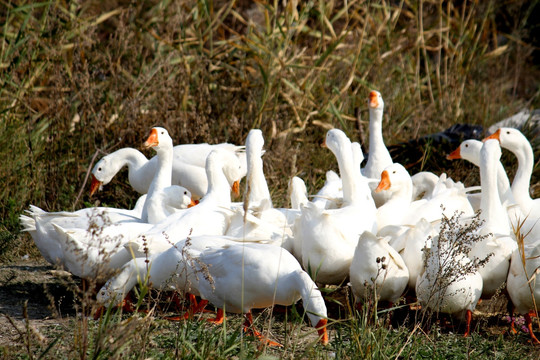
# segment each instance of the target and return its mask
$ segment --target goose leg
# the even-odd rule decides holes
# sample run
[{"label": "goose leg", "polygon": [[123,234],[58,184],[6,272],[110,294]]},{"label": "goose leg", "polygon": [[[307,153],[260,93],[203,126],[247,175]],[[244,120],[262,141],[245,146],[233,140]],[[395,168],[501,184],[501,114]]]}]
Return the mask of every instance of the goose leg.
[{"label": "goose leg", "polygon": [[470,325],[472,318],[472,312],[471,310],[467,310],[466,315],[466,330],[464,334],[464,337],[468,337],[470,334]]},{"label": "goose leg", "polygon": [[198,304],[195,295],[191,294],[192,293],[187,293],[186,295],[190,301],[190,305],[189,308],[183,315],[179,316],[170,317],[166,317],[167,320],[174,321],[186,320],[192,317],[196,313],[204,311],[205,306],[208,304],[208,300],[201,300]]},{"label": "goose leg", "polygon": [[217,311],[216,317],[213,319],[207,319],[208,322],[211,322],[215,324],[222,324],[224,320],[224,314],[223,309],[219,308]]},{"label": "goose leg", "polygon": [[526,324],[528,329],[533,343],[539,345],[540,345],[540,341],[538,340],[534,334],[532,325],[532,321],[531,316],[528,312],[525,316]]},{"label": "goose leg", "polygon": [[246,321],[244,323],[244,332],[246,332],[256,337],[262,341],[264,341],[270,346],[282,347],[283,346],[279,343],[275,342],[265,338],[261,333],[254,329],[253,324],[252,314],[253,313],[249,312],[245,314]]}]

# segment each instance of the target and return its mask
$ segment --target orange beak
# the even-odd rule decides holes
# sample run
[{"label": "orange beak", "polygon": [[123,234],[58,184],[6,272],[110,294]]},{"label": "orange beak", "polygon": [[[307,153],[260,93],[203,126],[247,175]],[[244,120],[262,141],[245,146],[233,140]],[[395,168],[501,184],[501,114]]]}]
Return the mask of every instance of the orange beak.
[{"label": "orange beak", "polygon": [[143,147],[146,148],[157,146],[159,144],[158,137],[158,133],[156,129],[152,129],[150,135],[146,141],[144,142]]},{"label": "orange beak", "polygon": [[186,207],[190,208],[197,205],[199,202],[199,201],[191,199],[191,203]]},{"label": "orange beak", "polygon": [[231,189],[235,196],[235,197],[239,197],[240,193],[239,182],[239,180],[236,181],[235,180],[231,188]]},{"label": "orange beak", "polygon": [[378,193],[383,190],[387,190],[390,189],[391,185],[390,179],[387,171],[385,169],[381,174],[381,180],[378,186],[375,190],[376,193]]},{"label": "orange beak", "polygon": [[460,151],[460,147],[459,147],[446,156],[446,159],[449,160],[461,159]]},{"label": "orange beak", "polygon": [[368,106],[371,108],[377,108],[379,105],[377,98],[377,93],[373,91],[371,91],[369,95],[369,99]]},{"label": "orange beak", "polygon": [[329,341],[327,330],[326,328],[327,324],[327,319],[322,319],[317,323],[316,327],[318,334],[320,338],[320,342],[324,345],[327,345]]},{"label": "orange beak", "polygon": [[487,140],[491,139],[495,139],[499,141],[500,143],[500,134],[501,130],[499,128],[496,132],[491,135],[487,137],[482,140],[484,143]]},{"label": "orange beak", "polygon": [[101,181],[97,180],[95,176],[92,173],[92,180],[90,188],[90,196],[91,196],[98,190],[102,183]]},{"label": "orange beak", "polygon": [[326,138],[325,138],[322,143],[321,146],[321,147],[326,148],[327,148],[326,142]]}]

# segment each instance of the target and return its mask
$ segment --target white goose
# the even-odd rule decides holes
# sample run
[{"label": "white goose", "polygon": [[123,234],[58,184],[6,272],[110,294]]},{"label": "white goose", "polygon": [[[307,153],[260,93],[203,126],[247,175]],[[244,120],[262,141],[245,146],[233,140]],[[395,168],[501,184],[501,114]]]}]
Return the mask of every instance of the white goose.
[{"label": "white goose", "polygon": [[[176,185],[171,189],[173,142],[166,129],[159,127],[153,127],[150,135],[143,145],[146,147],[151,147],[156,150],[158,159],[158,165],[156,173],[150,186],[148,192],[141,216],[141,221],[153,224],[159,223],[180,209],[163,204],[168,204],[167,199],[171,192],[183,191],[185,196],[191,197],[191,193],[186,189]],[[190,201],[190,206],[195,204]]]},{"label": "white goose", "polygon": [[534,165],[534,154],[531,145],[527,139],[519,130],[511,128],[501,128],[485,139],[495,139],[499,140],[501,147],[508,149],[515,155],[518,161],[518,168],[511,187],[514,198],[521,208],[522,212],[527,218],[521,229],[522,234],[530,233],[528,238],[536,239],[540,238],[540,199],[532,199],[530,195],[530,181]]},{"label": "white goose", "polygon": [[344,206],[338,209],[322,210],[312,203],[308,203],[303,207],[299,222],[295,228],[295,238],[300,239],[302,246],[302,263],[305,269],[311,269],[318,282],[329,284],[341,283],[348,275],[350,265],[359,236],[366,230],[375,232],[377,227],[375,216],[375,207],[370,190],[365,181],[359,180],[359,172],[354,167],[351,143],[343,131],[336,129],[327,131],[326,140],[326,145],[336,155],[343,185],[343,192]]},{"label": "white goose", "polygon": [[124,265],[119,273],[107,281],[97,294],[98,303],[107,306],[118,302],[125,298],[129,291],[138,284],[147,280],[150,287],[157,289],[169,290],[173,289],[182,292],[187,292],[200,296],[197,286],[197,276],[205,276],[198,273],[192,266],[199,253],[209,247],[213,247],[244,242],[246,240],[223,236],[208,236],[202,235],[180,240],[167,250],[163,252],[154,254],[148,257],[139,257],[132,259]]},{"label": "white goose", "polygon": [[471,259],[475,257],[479,259],[484,259],[489,253],[493,254],[485,265],[478,270],[483,280],[483,291],[482,296],[488,298],[494,295],[497,290],[503,285],[507,277],[512,252],[517,248],[517,242],[510,237],[510,227],[507,214],[500,201],[497,186],[497,162],[500,160],[501,152],[500,146],[496,140],[487,140],[482,147],[480,155],[480,170],[482,191],[481,204],[481,210],[480,218],[485,221],[479,231],[485,238],[474,245],[469,255]]},{"label": "white goose", "polygon": [[252,129],[249,133],[246,140],[246,149],[248,168],[246,180],[246,188],[243,208],[236,208],[233,215],[231,216],[230,225],[225,235],[237,237],[242,237],[273,240],[277,246],[283,246],[292,251],[292,232],[288,224],[287,218],[285,214],[272,206],[272,201],[266,180],[264,174],[262,157],[263,153],[264,139],[261,130],[257,129]]},{"label": "white goose", "polygon": [[483,283],[481,275],[477,272],[462,274],[454,270],[462,266],[466,266],[471,260],[467,258],[465,254],[449,254],[448,248],[454,242],[448,241],[441,243],[439,235],[432,238],[432,245],[427,256],[427,266],[422,274],[419,275],[416,284],[416,293],[418,300],[423,307],[429,308],[436,312],[440,312],[459,315],[465,315],[466,321],[466,330],[464,336],[470,335],[470,323],[472,319],[472,314],[482,294]]},{"label": "white goose", "polygon": [[[285,249],[271,245],[249,244],[225,245],[203,251],[198,257],[200,261],[208,266],[208,270],[213,280],[213,284],[200,275],[197,287],[202,297],[208,300],[222,311],[218,312],[217,322],[222,318],[224,309],[229,312],[246,314],[246,327],[252,327],[251,308],[266,308],[277,304],[284,305],[294,304],[301,298],[308,317],[312,325],[317,329],[322,343],[326,345],[329,341],[326,329],[327,321],[327,312],[324,300],[316,285],[302,268],[296,259]],[[257,336],[261,336],[257,331],[251,330]]]},{"label": "white goose", "polygon": [[378,237],[366,230],[360,237],[350,267],[350,283],[352,290],[357,302],[368,297],[370,293],[372,294],[376,293],[379,301],[389,301],[391,304],[396,303],[406,288],[409,280],[409,272],[403,260],[396,250],[389,245],[387,238]]},{"label": "white goose", "polygon": [[[393,163],[393,161],[385,145],[382,133],[382,128],[384,104],[381,94],[377,91],[370,91],[368,103],[370,117],[369,130],[369,155],[366,165],[362,170],[363,175],[372,179],[380,179],[381,173],[385,168]],[[377,206],[378,207],[388,200],[390,194],[386,193],[380,194],[376,193],[372,193],[374,199]]]},{"label": "white goose", "polygon": [[[246,173],[246,160],[243,147],[225,143],[213,145],[205,144],[187,144],[175,146],[173,150],[172,184],[184,186],[191,192],[194,199],[198,199],[206,194],[208,187],[205,169],[205,161],[210,152],[215,149],[220,149],[226,152],[231,160],[232,156],[238,159],[240,164],[233,160],[225,166],[224,171],[234,192],[238,193],[238,183]],[[92,171],[91,195],[103,185],[108,184],[112,179],[124,166],[128,167],[128,176],[131,186],[138,192],[142,194],[147,193],[158,166],[158,160],[156,156],[149,160],[138,150],[131,148],[124,148],[107,155],[97,162]]]}]

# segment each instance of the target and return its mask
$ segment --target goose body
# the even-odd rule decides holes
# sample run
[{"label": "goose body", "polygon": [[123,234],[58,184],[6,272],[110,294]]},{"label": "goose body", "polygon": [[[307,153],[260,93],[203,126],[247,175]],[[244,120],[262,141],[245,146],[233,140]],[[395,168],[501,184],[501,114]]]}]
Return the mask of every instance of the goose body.
[{"label": "goose body", "polygon": [[312,325],[318,329],[321,340],[325,345],[328,341],[326,332],[327,312],[323,297],[315,284],[293,256],[285,249],[271,245],[251,244],[232,244],[208,249],[201,252],[198,259],[208,267],[213,283],[200,276],[197,286],[202,297],[208,300],[217,307],[226,311],[236,313],[249,313],[254,308],[264,308],[278,304],[283,305],[294,304],[301,298],[308,317]]},{"label": "goose body", "polygon": [[343,185],[343,193],[344,205],[338,209],[323,210],[311,203],[302,208],[302,212],[295,230],[295,236],[301,241],[302,255],[302,262],[305,269],[311,269],[312,273],[316,275],[316,280],[322,283],[341,283],[348,275],[350,265],[359,236],[366,230],[375,232],[377,227],[375,216],[375,206],[365,179],[360,179],[359,173],[354,167],[351,144],[349,139],[341,130],[333,129],[328,131],[326,138],[326,144],[337,158]]},{"label": "goose body", "polygon": [[119,273],[107,281],[98,293],[97,299],[100,304],[107,306],[123,299],[136,284],[148,280],[148,285],[155,289],[172,290],[177,290],[181,292],[188,292],[200,296],[197,286],[197,276],[203,276],[203,274],[197,274],[197,269],[193,267],[194,262],[189,259],[196,259],[199,253],[209,247],[213,247],[244,242],[246,240],[225,236],[210,236],[202,235],[180,240],[167,250],[163,252],[154,254],[148,257],[141,257],[133,258],[122,267]]},{"label": "goose body", "polygon": [[431,172],[424,171],[413,175],[411,178],[413,187],[412,200],[419,200],[423,198],[431,198],[433,194],[434,189],[439,180],[438,176]]},{"label": "goose body", "polygon": [[82,278],[100,280],[106,279],[115,271],[119,269],[132,258],[132,254],[123,247],[129,239],[148,229],[152,225],[145,223],[135,222],[115,224],[107,226],[97,232],[74,228],[68,229],[58,225],[53,222],[52,225],[56,233],[56,241],[60,246],[63,265],[65,269],[74,275]]},{"label": "goose body", "polygon": [[322,188],[313,197],[312,201],[318,208],[323,209],[336,209],[341,207],[343,200],[343,196],[342,183],[341,179],[338,174],[332,170],[326,171],[326,177],[325,182]]},{"label": "goose body", "polygon": [[403,249],[400,254],[409,272],[409,278],[408,285],[409,289],[415,290],[418,276],[423,273],[425,269],[423,259],[423,248],[431,248],[431,239],[438,234],[438,230],[432,224],[423,219],[422,219],[414,226],[409,228],[404,235],[404,244]]},{"label": "goose body", "polygon": [[409,280],[409,272],[401,256],[388,243],[388,239],[378,237],[367,231],[361,235],[352,260],[350,268],[350,282],[353,293],[357,300],[366,298],[371,294],[376,293],[379,301],[388,301],[392,303],[396,303],[406,288]]},{"label": "goose body", "polygon": [[[458,315],[466,315],[467,324],[466,337],[469,333],[472,314],[482,294],[483,284],[482,278],[478,271],[466,274],[459,274],[452,270],[458,267],[458,264],[465,265],[471,261],[465,254],[459,254],[451,259],[448,259],[448,252],[445,248],[446,244],[440,244],[438,235],[432,239],[432,247],[428,254],[427,262],[427,266],[423,273],[419,275],[416,284],[416,291],[417,297],[422,306],[429,308],[436,312],[440,312]],[[444,279],[448,279],[447,283]]]}]

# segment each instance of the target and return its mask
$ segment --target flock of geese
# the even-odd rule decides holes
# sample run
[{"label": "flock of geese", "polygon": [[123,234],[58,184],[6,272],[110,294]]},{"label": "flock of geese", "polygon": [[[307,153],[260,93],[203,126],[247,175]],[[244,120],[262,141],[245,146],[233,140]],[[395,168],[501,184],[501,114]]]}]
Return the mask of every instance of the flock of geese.
[{"label": "flock of geese", "polygon": [[[45,259],[80,277],[106,282],[97,295],[98,302],[106,306],[120,303],[133,287],[146,278],[152,288],[188,292],[202,299],[198,307],[209,302],[219,309],[214,322],[223,322],[224,312],[246,313],[246,329],[259,336],[252,326],[251,309],[293,304],[301,298],[307,316],[324,344],[328,343],[326,304],[317,286],[328,284],[343,284],[348,278],[357,303],[375,290],[379,300],[394,303],[407,291],[416,293],[420,306],[466,318],[468,336],[472,312],[481,298],[488,298],[505,287],[516,312],[525,316],[533,342],[540,343],[533,333],[530,312],[540,300],[540,282],[536,281],[540,258],[540,199],[531,199],[529,187],[534,161],[532,147],[520,130],[502,127],[483,141],[465,140],[447,159],[466,159],[480,168],[480,194],[445,176],[422,171],[412,177],[402,165],[393,162],[382,137],[383,100],[379,92],[371,91],[368,101],[370,120],[369,156],[365,168],[360,168],[364,158],[360,145],[350,141],[343,131],[334,128],[326,133],[325,145],[337,158],[340,175],[328,170],[324,187],[314,196],[309,197],[303,180],[295,176],[289,183],[291,208],[274,208],[263,170],[263,133],[256,129],[249,131],[245,146],[196,144],[175,146],[166,129],[154,127],[143,147],[155,149],[157,155],[149,160],[136,149],[124,148],[102,158],[93,168],[91,194],[106,184],[125,166],[129,167],[129,183],[141,196],[133,210],[98,207],[71,212],[46,212],[33,205],[20,218],[25,231],[29,232]],[[439,260],[449,244],[438,240],[441,218],[461,214],[460,221],[466,223],[479,210],[483,223],[475,231],[481,239],[471,245],[470,252],[457,255],[451,263]],[[489,256],[486,263],[474,271],[462,274],[444,288],[438,288],[437,281],[442,268],[469,264]],[[511,185],[500,161],[502,146],[517,156],[517,172]],[[246,176],[244,202],[231,202],[231,191],[239,193],[239,181]]]}]

